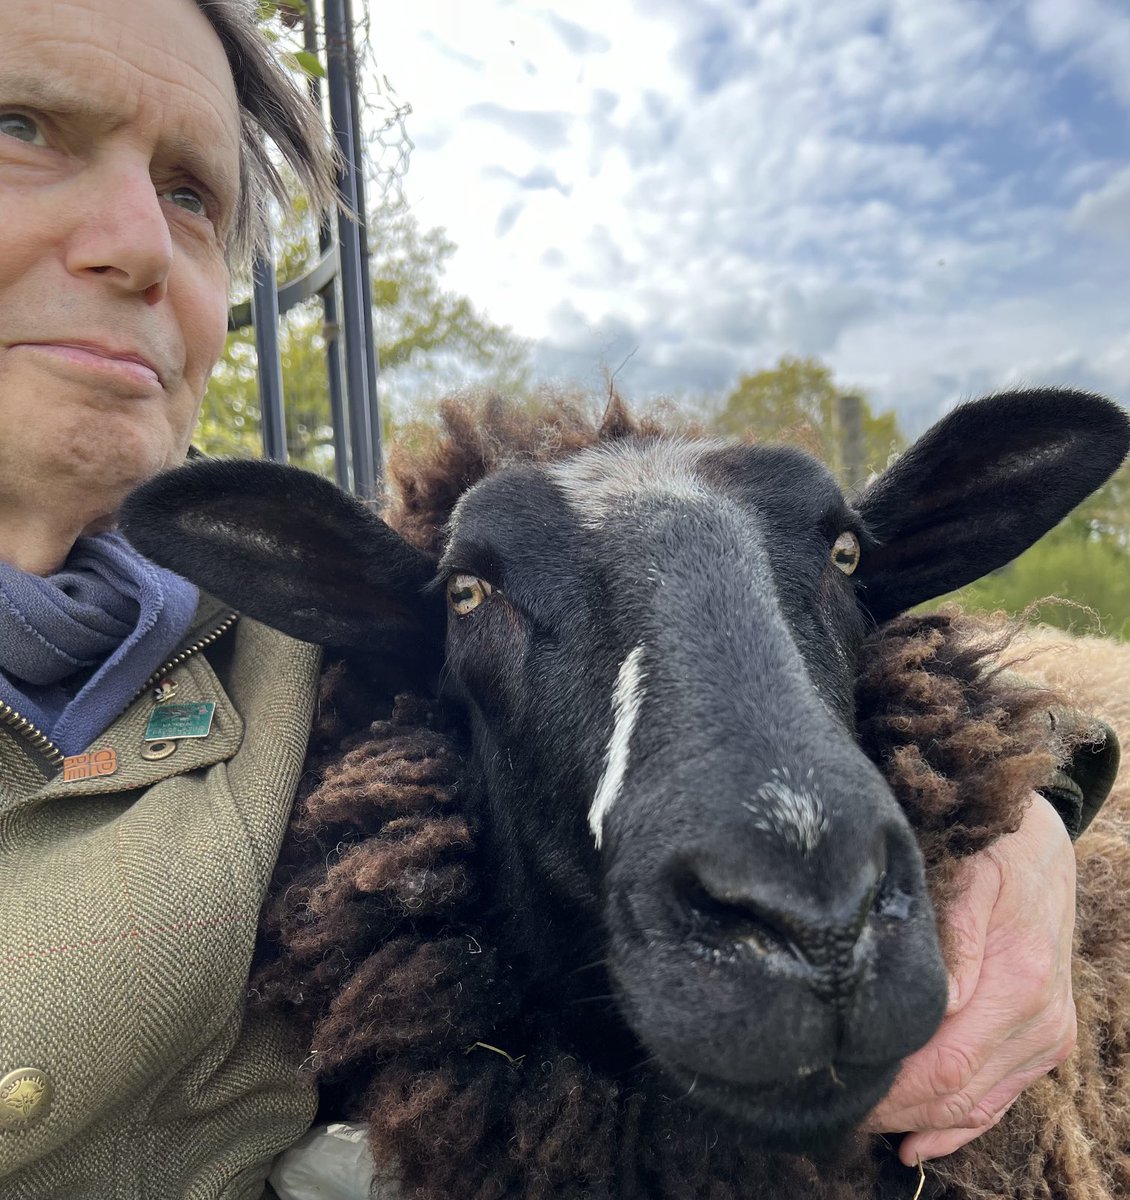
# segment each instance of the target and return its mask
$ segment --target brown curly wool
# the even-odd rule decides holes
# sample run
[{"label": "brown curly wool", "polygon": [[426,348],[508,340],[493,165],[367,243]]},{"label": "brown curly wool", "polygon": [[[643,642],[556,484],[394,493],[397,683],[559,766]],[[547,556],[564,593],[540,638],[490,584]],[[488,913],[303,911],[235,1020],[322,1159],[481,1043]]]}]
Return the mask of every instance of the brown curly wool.
[{"label": "brown curly wool", "polygon": [[1014,625],[967,617],[952,605],[937,612],[896,618],[867,643],[857,679],[858,739],[865,752],[880,767],[912,823],[926,866],[928,882],[943,934],[956,871],[963,857],[982,849],[1019,826],[1028,794],[1075,748],[1049,724],[1047,714],[1052,698],[1046,690],[1004,673],[996,665],[1019,632]]},{"label": "brown curly wool", "polygon": [[[460,744],[437,727],[429,704],[417,697],[385,697],[357,670],[336,662],[327,669],[308,771],[273,885],[253,987],[264,1002],[300,1012],[312,1027],[310,1067],[322,1087],[325,1116],[369,1121],[375,1159],[396,1164],[407,1195],[427,1200],[549,1199],[855,1200],[913,1196],[916,1181],[881,1139],[860,1139],[834,1161],[819,1163],[751,1148],[739,1127],[666,1092],[645,1062],[615,1071],[582,1054],[563,1033],[563,1014],[530,999],[481,902],[477,882],[491,867],[477,853],[479,804]],[[866,644],[858,689],[859,735],[920,833],[934,899],[941,912],[953,900],[958,860],[1016,827],[1031,790],[1068,748],[1049,745],[1048,692],[1015,686],[989,667],[1008,635],[951,613],[895,620]],[[1077,1059],[1029,1092],[995,1132],[930,1170],[926,1198],[1108,1200],[1127,1194],[1127,1124],[1105,1110],[1112,1097],[1125,1108],[1129,1034],[1112,998],[1126,936],[1084,927],[1077,993],[1085,1029]],[[626,431],[630,420],[616,405],[601,428],[579,411],[559,408],[549,426],[534,415],[456,405],[447,408],[445,433],[394,469],[402,496],[390,512],[403,533],[433,551],[458,493],[505,460],[549,457]],[[1104,841],[1097,865],[1108,900],[1130,894],[1130,867],[1124,830]],[[630,1040],[605,997],[593,1003],[593,1025]]]},{"label": "brown curly wool", "polygon": [[[599,423],[586,400],[547,391],[539,403],[520,408],[494,395],[461,394],[444,400],[439,407],[439,429],[424,429],[418,437],[405,437],[391,451],[387,469],[391,498],[384,517],[403,537],[430,554],[440,555],[447,522],[460,496],[475,483],[505,466],[525,462],[551,462],[598,443],[634,435],[659,435],[672,430],[655,417],[632,415],[614,393]],[[694,424],[680,425],[680,436],[695,436],[699,431]]]}]

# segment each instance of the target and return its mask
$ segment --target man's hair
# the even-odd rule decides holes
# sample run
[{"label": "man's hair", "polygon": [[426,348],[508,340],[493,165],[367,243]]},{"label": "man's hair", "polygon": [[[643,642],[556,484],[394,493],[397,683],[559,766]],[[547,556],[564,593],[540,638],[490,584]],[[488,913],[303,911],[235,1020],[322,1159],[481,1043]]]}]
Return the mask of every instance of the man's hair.
[{"label": "man's hair", "polygon": [[325,124],[309,96],[281,66],[257,22],[253,0],[195,0],[222,42],[232,74],[240,108],[241,135],[240,154],[240,198],[227,246],[229,260],[238,267],[246,264],[252,252],[265,241],[267,205],[271,195],[284,205],[292,203],[290,191],[271,156],[272,145],[294,173],[316,212],[325,212],[334,204],[335,159]]}]

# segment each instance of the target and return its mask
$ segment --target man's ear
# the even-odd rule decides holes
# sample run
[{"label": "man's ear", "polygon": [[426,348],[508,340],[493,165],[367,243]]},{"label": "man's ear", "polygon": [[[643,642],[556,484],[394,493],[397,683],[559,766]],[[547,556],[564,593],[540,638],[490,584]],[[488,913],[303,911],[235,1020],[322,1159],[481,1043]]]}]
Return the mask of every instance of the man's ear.
[{"label": "man's ear", "polygon": [[857,575],[862,603],[878,622],[973,581],[1011,561],[1055,525],[1115,472],[1130,449],[1130,419],[1119,405],[1095,395],[1064,389],[1040,389],[995,395],[960,406],[935,425],[861,494],[858,508],[875,543],[864,553]]},{"label": "man's ear", "polygon": [[436,563],[404,540],[359,501],[311,472],[264,461],[206,461],[167,472],[146,483],[128,498],[120,516],[121,531],[145,556],[181,575],[251,617],[302,640],[359,651],[405,664],[434,665],[442,654],[446,619],[442,598],[428,589]]}]

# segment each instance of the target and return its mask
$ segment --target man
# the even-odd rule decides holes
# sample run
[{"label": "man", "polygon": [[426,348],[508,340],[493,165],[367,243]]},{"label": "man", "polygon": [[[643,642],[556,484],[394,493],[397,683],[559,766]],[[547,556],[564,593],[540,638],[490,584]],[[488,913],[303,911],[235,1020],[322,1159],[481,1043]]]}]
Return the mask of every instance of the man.
[{"label": "man", "polygon": [[265,128],[320,204],[330,192],[329,158],[316,114],[273,64],[246,6],[223,0],[29,0],[0,7],[0,561],[0,880],[0,1197],[259,1197],[270,1158],[302,1134],[314,1115],[314,1095],[297,1073],[304,1049],[282,1022],[244,1014],[244,1000],[256,919],[303,761],[319,659],[316,651],[232,618],[182,581],[145,565],[111,529],[122,498],[139,482],[184,458],[208,377],[225,344],[229,265],[246,253],[269,176],[259,128]]},{"label": "man", "polygon": [[[263,190],[274,187],[261,135],[274,140],[318,205],[327,202],[328,159],[307,104],[276,70],[241,0],[26,0],[0,9],[0,740],[0,1197],[260,1197],[271,1158],[305,1131],[315,1100],[297,1072],[304,1048],[282,1021],[245,1010],[244,1000],[256,921],[301,769],[319,661],[316,651],[235,616],[135,555],[113,531],[116,511],[129,489],[184,457],[209,375],[224,345],[229,264],[241,262],[254,236]],[[1075,1033],[1069,974],[1074,859],[1061,821],[1039,798],[1019,832],[971,864],[966,906],[953,916],[962,953],[946,1027],[912,1062],[874,1120],[878,1129],[918,1131],[902,1143],[905,1160],[949,1152],[995,1121],[1023,1086],[1069,1053]]]}]

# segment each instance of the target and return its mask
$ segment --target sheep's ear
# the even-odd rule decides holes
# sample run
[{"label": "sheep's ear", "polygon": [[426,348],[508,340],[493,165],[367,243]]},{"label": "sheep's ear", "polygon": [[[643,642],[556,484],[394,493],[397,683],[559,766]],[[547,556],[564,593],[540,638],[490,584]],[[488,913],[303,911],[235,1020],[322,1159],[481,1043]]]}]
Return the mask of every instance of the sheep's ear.
[{"label": "sheep's ear", "polygon": [[1009,562],[1054,526],[1116,470],[1130,447],[1130,419],[1119,405],[1095,395],[1070,390],[1044,389],[995,395],[960,406],[935,425],[862,494],[858,507],[875,544],[865,551],[857,575],[862,603],[878,621],[978,579]]},{"label": "sheep's ear", "polygon": [[135,491],[124,505],[120,522],[123,533],[149,558],[185,577],[247,615],[295,637],[320,644],[358,650],[400,661],[425,660],[433,663],[442,650],[446,619],[442,599],[426,589],[434,574],[435,562],[405,541],[359,501],[311,472],[267,462],[213,462],[190,465],[162,474]]}]

